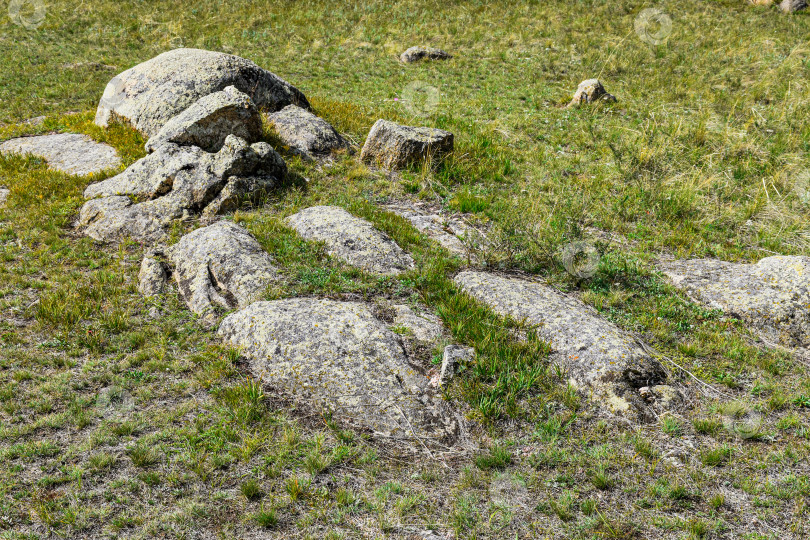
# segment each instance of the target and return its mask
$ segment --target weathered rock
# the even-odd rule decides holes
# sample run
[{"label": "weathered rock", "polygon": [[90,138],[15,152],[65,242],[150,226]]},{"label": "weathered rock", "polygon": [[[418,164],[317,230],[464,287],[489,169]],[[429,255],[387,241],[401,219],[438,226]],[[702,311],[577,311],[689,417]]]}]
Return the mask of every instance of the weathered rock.
[{"label": "weathered rock", "polygon": [[543,284],[480,272],[466,271],[456,275],[455,282],[473,297],[488,305],[496,312],[537,326],[537,334],[551,345],[553,351],[552,358],[567,369],[571,382],[581,389],[592,392],[596,400],[614,412],[632,412],[631,404],[638,404],[637,389],[664,381],[666,374],[659,362],[650,356],[636,339],[602,318],[590,307]]},{"label": "weathered rock", "polygon": [[284,143],[307,157],[314,157],[349,148],[349,144],[327,121],[296,105],[289,105],[280,111],[267,115],[268,120],[274,128]]},{"label": "weathered rock", "polygon": [[181,296],[192,312],[205,317],[217,306],[227,310],[244,308],[257,299],[270,283],[279,278],[271,256],[263,250],[256,239],[245,229],[229,221],[220,221],[209,226],[198,229],[182,237],[179,242],[169,249],[169,259],[175,268],[174,275]]},{"label": "weathered rock", "polygon": [[765,258],[754,264],[743,264],[707,259],[673,261],[662,263],[660,267],[676,286],[683,289],[696,301],[740,319],[760,333],[767,340],[792,348],[810,349],[810,258],[797,256],[774,256]]},{"label": "weathered rock", "polygon": [[[119,241],[127,237],[146,242],[160,241],[172,221],[203,212],[208,216],[233,208],[244,197],[256,197],[280,181],[286,172],[286,166],[280,156],[266,143],[260,142],[249,145],[241,138],[229,135],[218,153],[208,153],[195,146],[182,147],[172,143],[164,143],[153,153],[136,162],[119,175],[88,186],[84,194],[87,198],[101,197],[100,201],[92,200],[87,202],[80,215],[79,225],[88,226],[86,234],[99,241]],[[147,201],[135,203],[123,194]],[[211,210],[206,211],[209,204],[214,204]]]},{"label": "weathered rock", "polygon": [[259,202],[268,195],[274,188],[278,187],[278,180],[273,176],[254,177],[244,177],[232,176],[216,198],[209,203],[202,212],[201,217],[205,219],[210,219],[217,215],[233,212],[247,203],[254,202]]},{"label": "weathered rock", "polygon": [[227,54],[197,49],[182,48],[169,51],[120,73],[107,85],[98,107],[95,120],[96,125],[105,126],[115,117],[124,119],[147,137],[152,137],[172,118],[205,96],[232,86],[247,94],[260,110],[276,111],[289,104],[296,104],[308,108],[309,104],[301,92],[286,81],[246,59]]},{"label": "weathered rock", "polygon": [[151,153],[159,146],[167,142],[171,142],[183,146],[194,145],[208,152],[217,152],[223,145],[228,135],[236,135],[250,143],[258,141],[262,134],[262,122],[260,113],[249,97],[232,86],[228,86],[223,90],[204,96],[185,110],[169,120],[146,144],[146,150]]},{"label": "weathered rock", "polygon": [[441,369],[435,381],[432,381],[435,386],[440,387],[446,384],[454,375],[459,365],[470,361],[474,358],[475,352],[473,348],[456,345],[447,345],[444,350]]},{"label": "weathered rock", "polygon": [[87,175],[110,169],[115,169],[121,166],[121,162],[114,148],[108,145],[94,141],[87,136],[80,134],[64,133],[11,139],[0,144],[0,153],[33,154],[46,160],[50,168],[70,174],[79,175]]},{"label": "weathered rock", "polygon": [[287,223],[304,238],[325,242],[329,254],[344,260],[350,264],[372,273],[388,275],[397,274],[415,267],[413,259],[396,244],[390,237],[373,227],[370,223],[351,214],[342,208],[333,206],[318,206],[305,209],[287,218]]},{"label": "weathered rock", "polygon": [[218,332],[228,344],[238,347],[248,360],[251,371],[266,383],[301,403],[331,411],[335,420],[371,430],[381,436],[407,440],[415,437],[428,444],[432,442],[451,443],[459,431],[459,423],[448,406],[428,392],[428,379],[412,368],[397,336],[377,320],[365,304],[308,298],[291,299],[256,303],[223,319]]},{"label": "weathered rock", "polygon": [[607,93],[601,82],[597,79],[589,79],[580,83],[568,107],[575,106],[601,101],[610,102],[616,102],[615,96]]},{"label": "weathered rock", "polygon": [[807,0],[783,0],[780,4],[780,10],[786,13],[791,13],[799,11],[807,8],[808,4]]},{"label": "weathered rock", "polygon": [[168,280],[168,275],[164,263],[156,258],[147,256],[143,259],[139,273],[139,282],[138,289],[141,295],[145,297],[150,297],[158,295],[163,292]]},{"label": "weathered rock", "polygon": [[469,250],[461,240],[473,236],[474,230],[466,225],[462,220],[437,213],[426,213],[412,205],[400,203],[387,205],[386,209],[406,219],[418,230],[438,243],[450,252],[462,255],[467,255]]},{"label": "weathered rock", "polygon": [[394,314],[393,325],[405,328],[411,332],[417,341],[429,342],[433,342],[439,339],[443,333],[443,327],[440,319],[434,315],[425,312],[417,314],[413,309],[406,305],[393,305]]},{"label": "weathered rock", "polygon": [[0,207],[4,207],[6,204],[9,194],[10,196],[10,191],[7,187],[3,186],[0,186]]},{"label": "weathered rock", "polygon": [[400,61],[404,63],[412,63],[427,59],[428,60],[442,60],[452,58],[452,55],[440,49],[427,47],[414,46],[409,48],[400,55]]},{"label": "weathered rock", "polygon": [[369,133],[360,155],[362,161],[375,163],[389,170],[393,170],[402,168],[409,164],[430,158],[437,159],[453,151],[454,143],[454,138],[452,133],[434,128],[406,126],[380,119],[376,122]]}]

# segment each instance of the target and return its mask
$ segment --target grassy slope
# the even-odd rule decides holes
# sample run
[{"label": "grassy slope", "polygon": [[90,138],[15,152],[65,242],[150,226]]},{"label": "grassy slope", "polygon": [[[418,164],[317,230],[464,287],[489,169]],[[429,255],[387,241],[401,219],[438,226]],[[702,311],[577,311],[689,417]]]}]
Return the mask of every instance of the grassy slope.
[{"label": "grassy slope", "polygon": [[[673,32],[666,45],[648,46],[632,31],[643,2],[553,2],[419,5],[304,3],[171,3],[67,2],[49,6],[45,24],[33,31],[3,20],[0,120],[10,124],[41,114],[52,115],[43,127],[0,127],[0,138],[49,130],[83,131],[117,146],[128,164],[141,155],[142,140],[124,127],[106,133],[91,126],[92,110],[111,75],[171,47],[194,45],[249,57],[304,89],[320,113],[360,143],[376,117],[450,128],[459,141],[455,159],[434,171],[411,171],[393,182],[345,158],[327,172],[293,161],[296,181],[259,210],[237,214],[281,264],[292,286],[268,292],[268,298],[299,294],[427,302],[437,309],[456,339],[477,346],[481,359],[451,386],[448,395],[482,424],[483,456],[461,455],[419,462],[305,411],[291,412],[247,378],[236,355],[220,347],[171,296],[162,307],[165,317],[152,321],[134,289],[140,255],[136,245],[107,251],[68,230],[88,180],[52,173],[34,159],[0,158],[1,183],[13,189],[8,208],[0,211],[3,266],[0,270],[0,419],[0,535],[59,533],[70,536],[188,536],[369,537],[395,535],[406,524],[435,525],[465,538],[547,537],[800,537],[807,534],[810,380],[804,367],[784,353],[764,348],[736,322],[691,304],[650,270],[655,257],[667,254],[753,260],[775,253],[808,254],[806,218],[810,143],[810,15],[786,16],[736,0],[659,3],[673,19]],[[406,195],[436,201],[488,227],[492,248],[482,255],[489,266],[541,274],[600,309],[607,318],[641,335],[676,363],[716,389],[714,398],[698,392],[692,410],[637,429],[597,417],[561,384],[540,343],[515,344],[504,322],[455,293],[447,278],[462,264],[375,205],[388,197]],[[414,253],[420,269],[399,279],[376,280],[326,257],[319,246],[297,240],[279,221],[301,205],[338,203],[373,220]],[[561,271],[558,252],[567,242],[591,236],[595,228],[622,234],[625,240],[596,242],[604,255],[596,277],[580,284]],[[578,110],[560,108],[580,80],[599,75],[619,104]],[[439,88],[442,99],[429,117],[414,117],[400,102],[407,84],[419,80]],[[456,52],[452,61],[404,67],[394,55],[417,42]],[[741,438],[724,420],[754,410],[765,420],[755,438]],[[687,461],[677,468],[664,459],[673,450],[686,448]],[[673,379],[693,384],[693,376],[669,363]]]}]

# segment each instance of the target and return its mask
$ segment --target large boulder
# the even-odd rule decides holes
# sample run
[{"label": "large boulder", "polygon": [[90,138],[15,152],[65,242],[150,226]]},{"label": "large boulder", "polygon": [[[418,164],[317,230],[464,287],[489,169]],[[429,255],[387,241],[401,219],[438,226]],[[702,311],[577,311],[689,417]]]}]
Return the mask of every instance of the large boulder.
[{"label": "large boulder", "polygon": [[302,93],[286,81],[249,60],[228,54],[197,49],[182,48],[169,51],[120,73],[107,85],[98,107],[95,120],[96,125],[105,126],[115,117],[124,119],[147,137],[152,137],[172,118],[205,96],[232,86],[247,94],[260,110],[276,111],[291,103],[308,108],[309,104]]},{"label": "large boulder", "polygon": [[76,175],[87,175],[110,169],[118,169],[121,165],[121,161],[114,148],[106,144],[99,143],[82,134],[66,133],[16,138],[0,143],[0,154],[33,154],[46,160],[50,168],[63,172]]},{"label": "large boulder", "polygon": [[383,437],[430,443],[452,443],[459,431],[459,423],[452,411],[441,399],[432,395],[427,378],[411,366],[398,337],[373,315],[365,304],[309,298],[258,302],[225,318],[217,331],[227,344],[238,348],[249,363],[250,370],[267,384],[294,400],[314,408],[329,411],[338,422],[365,429]]},{"label": "large boulder", "polygon": [[283,109],[267,116],[269,122],[274,128],[283,142],[305,156],[310,158],[329,154],[334,151],[349,149],[349,143],[325,120],[302,108],[295,105],[289,105]]},{"label": "large boulder", "polygon": [[680,260],[661,263],[660,268],[676,286],[685,290],[695,301],[724,312],[743,321],[758,332],[767,340],[791,348],[806,349],[810,346],[810,258],[798,256],[774,256],[761,259],[757,264],[742,264],[710,259]]},{"label": "large boulder", "polygon": [[250,143],[258,141],[262,134],[262,121],[260,113],[248,96],[232,85],[222,90],[203,97],[179,114],[171,119],[152,137],[146,142],[146,150],[151,153],[159,146],[167,142],[171,142],[181,145],[193,145],[209,152],[216,152],[222,147],[228,135],[234,134]]},{"label": "large boulder", "polygon": [[548,342],[552,349],[552,359],[567,370],[570,380],[575,386],[594,395],[595,400],[614,412],[635,414],[644,407],[638,396],[638,389],[665,381],[666,374],[660,363],[647,353],[644,346],[638,340],[602,318],[591,308],[577,300],[573,299],[546,285],[521,279],[509,278],[482,272],[466,271],[456,275],[455,282],[468,294],[492,308],[497,313],[536,326],[537,335]]},{"label": "large boulder", "polygon": [[261,247],[256,239],[245,229],[229,221],[219,221],[211,225],[198,229],[182,237],[179,242],[169,249],[168,257],[174,268],[174,275],[181,296],[192,312],[210,318],[216,306],[226,310],[244,308],[257,299],[270,283],[280,278],[272,259]]},{"label": "large boulder", "polygon": [[374,163],[388,170],[400,169],[410,164],[423,161],[429,158],[439,159],[454,150],[454,137],[452,133],[435,128],[406,126],[380,119],[374,125],[370,131],[361,152],[361,160],[368,163]]},{"label": "large boulder", "polygon": [[[218,153],[208,153],[195,146],[182,147],[172,143],[165,143],[117,176],[88,186],[83,194],[89,199],[80,212],[79,226],[87,226],[86,234],[99,241],[119,241],[127,237],[144,242],[155,242],[161,240],[172,221],[201,213],[212,215],[225,211],[237,201],[259,195],[259,191],[239,192],[260,184],[263,191],[277,184],[286,172],[286,166],[281,158],[267,143],[261,142],[250,145],[241,138],[230,135]],[[213,204],[215,208],[209,211],[208,206]],[[221,194],[227,192],[224,201]]]},{"label": "large boulder", "polygon": [[334,206],[318,206],[305,209],[287,218],[287,223],[305,239],[317,240],[325,243],[328,253],[366,271],[377,274],[393,275],[415,268],[414,260],[388,236],[375,228],[368,222],[351,214],[342,208]]},{"label": "large boulder", "polygon": [[404,63],[411,63],[418,62],[422,60],[443,60],[452,58],[452,55],[442,50],[437,48],[414,46],[409,48],[400,55],[400,61]]}]

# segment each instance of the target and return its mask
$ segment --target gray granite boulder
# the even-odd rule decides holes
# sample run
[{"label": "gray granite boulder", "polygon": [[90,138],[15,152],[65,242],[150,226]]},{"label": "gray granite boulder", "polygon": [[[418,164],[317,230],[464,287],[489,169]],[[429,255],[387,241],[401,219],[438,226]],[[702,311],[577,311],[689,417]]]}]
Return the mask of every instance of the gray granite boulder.
[{"label": "gray granite boulder", "polygon": [[[144,242],[155,242],[161,239],[172,221],[202,213],[213,215],[231,208],[243,198],[260,195],[258,191],[239,192],[240,187],[255,186],[260,178],[263,191],[280,182],[286,172],[286,166],[280,156],[266,143],[260,142],[249,145],[242,139],[230,134],[218,153],[208,153],[195,146],[182,147],[172,143],[165,143],[117,176],[88,186],[83,194],[90,199],[80,213],[79,226],[87,226],[86,234],[99,241],[119,241],[127,237]],[[227,187],[228,191],[223,199],[220,195]],[[206,212],[209,204],[214,204],[215,208]]]},{"label": "gray granite boulder", "polygon": [[213,314],[213,310],[217,307],[227,310],[244,308],[257,299],[271,282],[279,278],[273,259],[261,247],[258,242],[247,230],[232,222],[219,221],[211,225],[198,229],[184,236],[168,250],[168,259],[174,267],[173,273],[181,296],[191,311],[206,318]]},{"label": "gray granite boulder", "polygon": [[291,84],[249,60],[228,54],[197,49],[180,48],[166,52],[121,73],[112,79],[105,89],[97,110],[95,121],[96,125],[105,126],[114,118],[123,119],[147,137],[152,137],[171,119],[205,96],[232,86],[248,95],[260,110],[276,111],[292,103],[308,108],[309,104],[303,94]]},{"label": "gray granite boulder", "polygon": [[784,0],[780,3],[779,7],[783,12],[787,13],[791,13],[799,11],[807,8],[808,4],[807,0]]},{"label": "gray granite boulder", "polygon": [[672,281],[674,285],[685,290],[694,300],[711,308],[722,310],[726,314],[740,319],[758,332],[767,340],[790,348],[807,349],[810,345],[810,258],[797,256],[775,256],[765,258],[754,264],[742,264],[710,259],[683,260],[660,263],[660,268]]},{"label": "gray granite boulder", "polygon": [[228,135],[235,135],[251,143],[258,141],[262,134],[262,121],[260,113],[248,96],[232,85],[222,90],[205,96],[171,119],[152,137],[146,142],[146,150],[151,153],[159,146],[167,142],[172,142],[182,146],[194,145],[208,152],[217,152],[223,145]]},{"label": "gray granite boulder", "polygon": [[400,61],[404,63],[412,63],[424,60],[443,60],[452,58],[452,55],[440,49],[427,47],[414,46],[409,48],[400,55]]},{"label": "gray granite boulder", "polygon": [[405,252],[388,236],[375,228],[368,222],[351,214],[342,208],[334,206],[318,206],[305,209],[287,218],[287,222],[302,238],[325,242],[328,253],[370,273],[393,275],[415,268],[414,260]]},{"label": "gray granite boulder", "polygon": [[291,148],[310,158],[329,154],[334,151],[349,149],[349,144],[327,121],[296,105],[289,105],[280,111],[272,113],[267,116],[269,122],[274,128],[283,142]]},{"label": "gray granite boulder", "polygon": [[297,298],[283,300],[258,302],[225,318],[217,331],[227,344],[239,348],[254,375],[290,398],[313,408],[330,411],[338,422],[371,430],[375,435],[407,441],[417,439],[423,443],[451,443],[459,433],[459,421],[447,404],[431,393],[427,378],[412,367],[398,337],[376,318],[365,304],[309,298]]},{"label": "gray granite boulder", "polygon": [[570,380],[576,387],[593,395],[595,400],[613,412],[636,414],[635,406],[641,406],[637,391],[638,388],[655,385],[665,380],[666,374],[659,362],[647,353],[644,346],[633,337],[599,316],[596,311],[577,300],[569,297],[546,285],[521,279],[508,278],[483,272],[465,271],[456,276],[455,281],[464,291],[490,307],[497,313],[535,326],[539,336],[551,345],[552,359],[567,370]]},{"label": "gray granite boulder", "polygon": [[447,154],[452,152],[454,147],[454,138],[452,133],[443,130],[425,127],[414,127],[401,125],[381,119],[376,122],[370,131],[361,152],[361,158],[363,162],[376,164],[388,170],[400,169],[410,164],[423,161],[429,158],[438,159]]},{"label": "gray granite boulder", "polygon": [[616,98],[607,92],[601,82],[597,79],[589,79],[580,83],[569,105],[569,107],[592,103],[599,101],[610,102],[615,102]]},{"label": "gray granite boulder", "polygon": [[16,138],[0,143],[0,154],[33,154],[46,160],[50,168],[70,174],[79,175],[87,175],[110,169],[118,169],[121,165],[121,161],[114,148],[106,144],[96,142],[87,136],[80,134],[66,133]]}]

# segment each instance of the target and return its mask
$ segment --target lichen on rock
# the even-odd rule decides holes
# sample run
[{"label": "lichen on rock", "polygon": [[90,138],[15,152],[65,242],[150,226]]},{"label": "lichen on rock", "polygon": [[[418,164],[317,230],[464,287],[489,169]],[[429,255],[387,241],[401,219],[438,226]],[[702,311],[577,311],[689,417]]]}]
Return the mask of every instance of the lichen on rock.
[{"label": "lichen on rock", "polygon": [[380,119],[372,127],[363,146],[360,157],[363,162],[376,164],[388,170],[400,169],[408,165],[428,159],[440,159],[454,150],[454,136],[450,132],[434,128],[406,126]]},{"label": "lichen on rock", "polygon": [[327,155],[335,151],[350,149],[348,142],[325,120],[302,108],[295,105],[288,105],[280,111],[267,115],[267,119],[276,131],[283,142],[291,148],[296,150],[307,158],[314,158]]},{"label": "lichen on rock", "polygon": [[0,143],[0,154],[33,154],[46,160],[50,168],[70,174],[79,175],[88,175],[110,169],[118,169],[121,165],[121,161],[115,149],[107,144],[96,142],[86,135],[71,133],[56,134],[16,138]]}]

